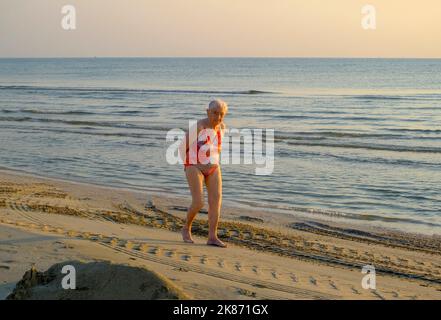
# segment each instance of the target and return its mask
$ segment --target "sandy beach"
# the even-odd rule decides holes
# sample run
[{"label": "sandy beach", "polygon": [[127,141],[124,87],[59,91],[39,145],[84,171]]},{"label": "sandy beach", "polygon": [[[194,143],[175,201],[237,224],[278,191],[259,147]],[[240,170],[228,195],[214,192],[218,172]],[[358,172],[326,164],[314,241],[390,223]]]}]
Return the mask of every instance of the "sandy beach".
[{"label": "sandy beach", "polygon": [[[6,299],[26,272],[33,267],[42,273],[54,265],[71,261],[77,261],[85,264],[100,261],[129,267],[140,272],[138,267],[151,271],[179,292],[179,297],[188,299],[441,299],[441,238],[437,236],[417,235],[382,229],[362,228],[334,222],[327,222],[268,212],[229,208],[223,210],[219,230],[220,238],[228,244],[228,249],[217,248],[205,245],[208,227],[205,210],[199,214],[192,230],[197,243],[189,244],[182,242],[180,231],[185,214],[186,200],[132,191],[37,177],[12,171],[0,170],[0,299]],[[364,265],[373,265],[376,270],[376,290],[362,288],[364,274],[360,271]],[[130,277],[130,271],[124,271],[128,287],[138,287],[137,277]],[[104,295],[94,297],[125,298],[113,293],[110,285]],[[42,298],[36,290],[31,298]],[[96,272],[109,270],[96,268]]]}]

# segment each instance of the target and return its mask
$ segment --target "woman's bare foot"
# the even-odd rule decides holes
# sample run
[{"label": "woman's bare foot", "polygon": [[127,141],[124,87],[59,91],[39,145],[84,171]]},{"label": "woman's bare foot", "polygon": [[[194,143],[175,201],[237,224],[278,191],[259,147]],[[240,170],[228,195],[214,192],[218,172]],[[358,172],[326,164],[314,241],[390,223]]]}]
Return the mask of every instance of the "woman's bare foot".
[{"label": "woman's bare foot", "polygon": [[225,248],[228,246],[220,240],[216,238],[217,239],[210,239],[207,241],[207,245],[217,246],[218,247]]},{"label": "woman's bare foot", "polygon": [[194,240],[192,238],[190,229],[186,227],[183,227],[182,231],[182,235],[184,242],[189,243],[194,243]]}]

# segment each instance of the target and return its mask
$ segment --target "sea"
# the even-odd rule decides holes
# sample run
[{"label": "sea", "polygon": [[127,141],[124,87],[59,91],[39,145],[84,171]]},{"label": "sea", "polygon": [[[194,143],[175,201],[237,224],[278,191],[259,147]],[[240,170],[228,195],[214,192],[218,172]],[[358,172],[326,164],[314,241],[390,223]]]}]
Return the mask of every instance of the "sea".
[{"label": "sea", "polygon": [[190,120],[204,119],[208,103],[213,99],[223,99],[230,106],[225,122],[229,129],[274,130],[274,169],[270,175],[255,175],[256,164],[222,164],[223,203],[246,209],[259,209],[317,219],[331,219],[427,234],[441,235],[441,59],[263,58],[44,58],[0,59],[0,167],[17,170],[43,176],[131,189],[149,193],[190,198],[182,165],[167,163],[166,153],[171,144],[166,139],[168,131],[178,128],[187,129]]}]

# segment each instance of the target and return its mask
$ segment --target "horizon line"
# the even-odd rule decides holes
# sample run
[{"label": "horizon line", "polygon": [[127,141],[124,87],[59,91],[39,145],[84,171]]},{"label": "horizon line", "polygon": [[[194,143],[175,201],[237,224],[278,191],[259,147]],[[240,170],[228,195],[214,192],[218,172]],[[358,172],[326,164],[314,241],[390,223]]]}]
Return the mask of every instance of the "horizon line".
[{"label": "horizon line", "polygon": [[226,59],[398,59],[408,59],[433,60],[437,60],[441,59],[441,57],[384,57],[380,56],[376,57],[372,57],[368,56],[364,57],[342,56],[26,56],[18,57],[6,56],[4,57],[0,56],[0,59],[101,59],[124,58],[131,59],[129,58],[138,59],[148,58],[157,59]]}]

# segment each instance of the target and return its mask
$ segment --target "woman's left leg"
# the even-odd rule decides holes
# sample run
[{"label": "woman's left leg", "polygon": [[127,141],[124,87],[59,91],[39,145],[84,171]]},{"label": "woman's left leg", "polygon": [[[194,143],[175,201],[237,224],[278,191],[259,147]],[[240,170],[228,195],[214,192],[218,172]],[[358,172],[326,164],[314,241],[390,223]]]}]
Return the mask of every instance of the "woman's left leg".
[{"label": "woman's left leg", "polygon": [[214,172],[205,178],[206,187],[207,187],[209,209],[208,210],[209,234],[207,244],[222,247],[226,247],[226,244],[219,240],[217,236],[217,230],[220,214],[221,205],[222,201],[222,179],[220,167],[218,167]]},{"label": "woman's left leg", "polygon": [[204,176],[200,170],[195,166],[190,166],[185,169],[186,176],[192,197],[192,203],[188,209],[187,216],[185,223],[182,230],[182,234],[184,242],[190,243],[194,243],[194,242],[191,236],[191,226],[194,219],[197,214],[202,208],[204,204],[203,197],[203,190]]}]

